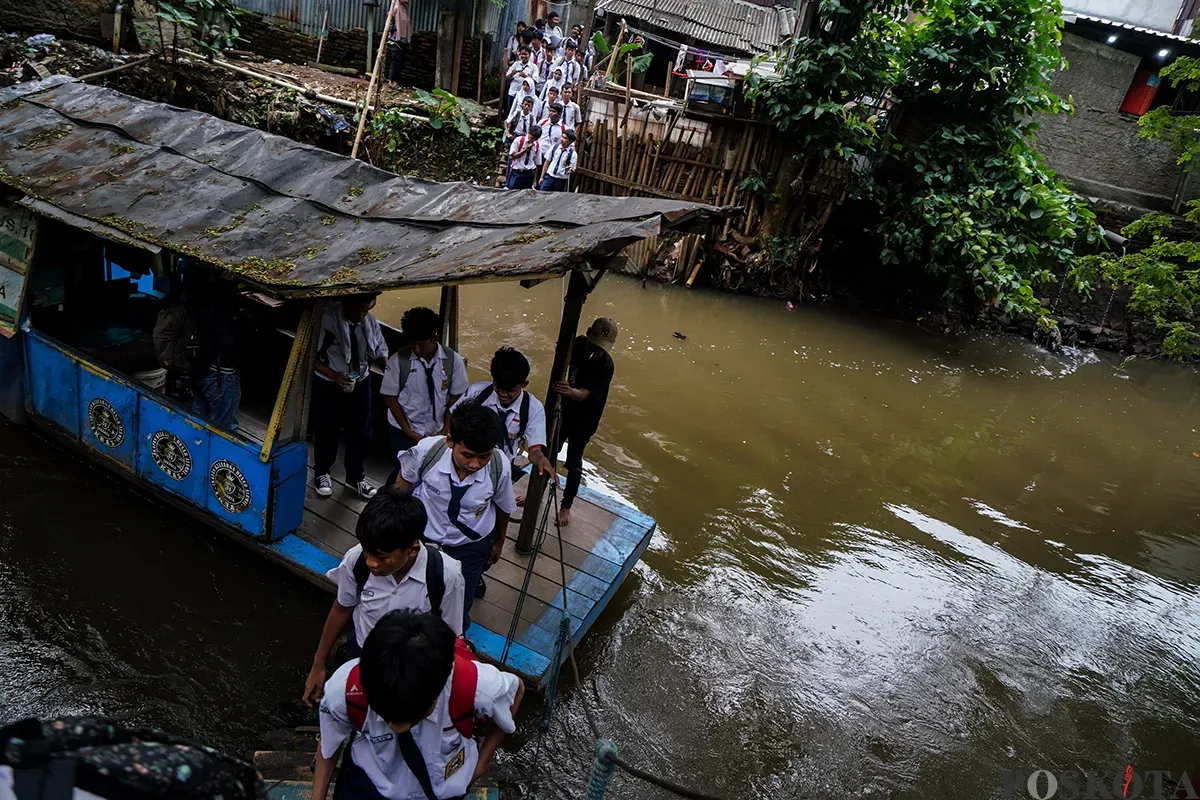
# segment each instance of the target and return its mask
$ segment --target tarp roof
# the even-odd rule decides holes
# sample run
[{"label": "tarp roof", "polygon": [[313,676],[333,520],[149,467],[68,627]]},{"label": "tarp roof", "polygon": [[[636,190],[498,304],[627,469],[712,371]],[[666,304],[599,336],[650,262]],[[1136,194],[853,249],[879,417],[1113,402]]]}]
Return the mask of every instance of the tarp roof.
[{"label": "tarp roof", "polygon": [[66,211],[118,229],[135,238],[202,259],[281,296],[302,296],[442,283],[462,283],[560,274],[583,264],[588,257],[608,255],[667,226],[695,223],[715,209],[687,202],[560,193],[508,192],[459,183],[443,184],[394,175],[355,160],[196,112],[151,102],[58,77],[0,90],[0,181]]}]

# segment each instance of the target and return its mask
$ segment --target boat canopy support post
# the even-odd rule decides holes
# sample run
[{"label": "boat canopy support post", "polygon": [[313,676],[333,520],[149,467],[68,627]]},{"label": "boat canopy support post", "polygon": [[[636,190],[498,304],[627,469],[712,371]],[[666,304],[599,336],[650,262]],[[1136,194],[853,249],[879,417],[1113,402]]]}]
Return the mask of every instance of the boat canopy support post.
[{"label": "boat canopy support post", "polygon": [[301,370],[295,385],[295,401],[290,405],[294,415],[291,420],[292,441],[306,441],[308,437],[315,364],[320,344],[323,316],[328,301],[323,298],[317,298],[313,302],[311,310],[313,317],[312,333],[307,353],[302,357]]},{"label": "boat canopy support post", "polygon": [[303,386],[302,373],[309,360],[310,346],[315,338],[313,329],[321,322],[315,312],[316,304],[308,306],[304,311],[299,324],[271,418],[266,433],[260,455],[260,460],[264,463],[268,462],[289,408],[299,404],[289,402],[298,383]]},{"label": "boat canopy support post", "polygon": [[442,325],[441,341],[443,345],[457,352],[459,344],[459,286],[442,286],[439,313]]},{"label": "boat canopy support post", "polygon": [[[554,445],[561,425],[560,397],[554,386],[559,380],[566,380],[570,363],[572,346],[577,334],[585,300],[603,271],[595,272],[592,280],[584,271],[575,270],[570,273],[545,403],[547,418],[550,422],[548,429],[548,456],[553,467],[557,467],[557,452]],[[535,470],[531,470],[521,525],[516,547],[519,553],[527,553],[532,550],[539,515],[547,480]]]}]

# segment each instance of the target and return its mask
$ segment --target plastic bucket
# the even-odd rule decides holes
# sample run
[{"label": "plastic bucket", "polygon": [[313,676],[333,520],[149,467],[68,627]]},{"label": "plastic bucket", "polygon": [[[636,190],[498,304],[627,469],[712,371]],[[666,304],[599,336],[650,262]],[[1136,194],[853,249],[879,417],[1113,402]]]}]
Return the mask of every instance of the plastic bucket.
[{"label": "plastic bucket", "polygon": [[167,376],[167,369],[158,369],[134,373],[133,378],[154,391],[161,393],[165,391]]}]

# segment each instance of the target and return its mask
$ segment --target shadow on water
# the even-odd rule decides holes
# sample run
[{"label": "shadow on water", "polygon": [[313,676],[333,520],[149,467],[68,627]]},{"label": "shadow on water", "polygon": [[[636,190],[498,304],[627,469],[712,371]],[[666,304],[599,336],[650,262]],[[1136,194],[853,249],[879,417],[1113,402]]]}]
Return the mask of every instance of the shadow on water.
[{"label": "shadow on water", "polygon": [[[1195,769],[1200,748],[1200,469],[1196,375],[1191,369],[1116,360],[1084,352],[1051,355],[1022,341],[971,336],[941,340],[900,325],[747,299],[605,279],[585,314],[613,316],[622,326],[615,385],[603,426],[589,451],[588,484],[623,496],[660,522],[649,552],[579,651],[584,685],[567,678],[554,725],[539,743],[535,702],[502,757],[535,798],[581,797],[593,756],[583,702],[631,762],[724,797],[1000,797],[1009,769]],[[239,748],[284,719],[278,703],[297,694],[327,602],[318,592],[10,427],[0,427],[3,540],[0,623],[0,702],[6,713],[117,712]],[[543,395],[558,321],[558,284],[528,290],[499,285],[464,289],[463,349],[478,379],[498,344],[516,343],[536,365],[531,387]],[[394,323],[410,304],[437,305],[435,292],[385,296],[377,314]],[[627,779],[616,780],[613,797],[659,797]]]}]

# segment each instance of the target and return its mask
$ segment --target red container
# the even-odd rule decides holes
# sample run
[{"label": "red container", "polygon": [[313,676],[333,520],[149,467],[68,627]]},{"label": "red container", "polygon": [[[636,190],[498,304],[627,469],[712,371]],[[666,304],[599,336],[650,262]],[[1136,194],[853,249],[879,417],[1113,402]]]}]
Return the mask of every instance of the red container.
[{"label": "red container", "polygon": [[1130,88],[1120,108],[1121,112],[1128,113],[1139,117],[1149,112],[1159,87],[1160,79],[1157,73],[1144,69],[1139,69],[1136,73]]}]

